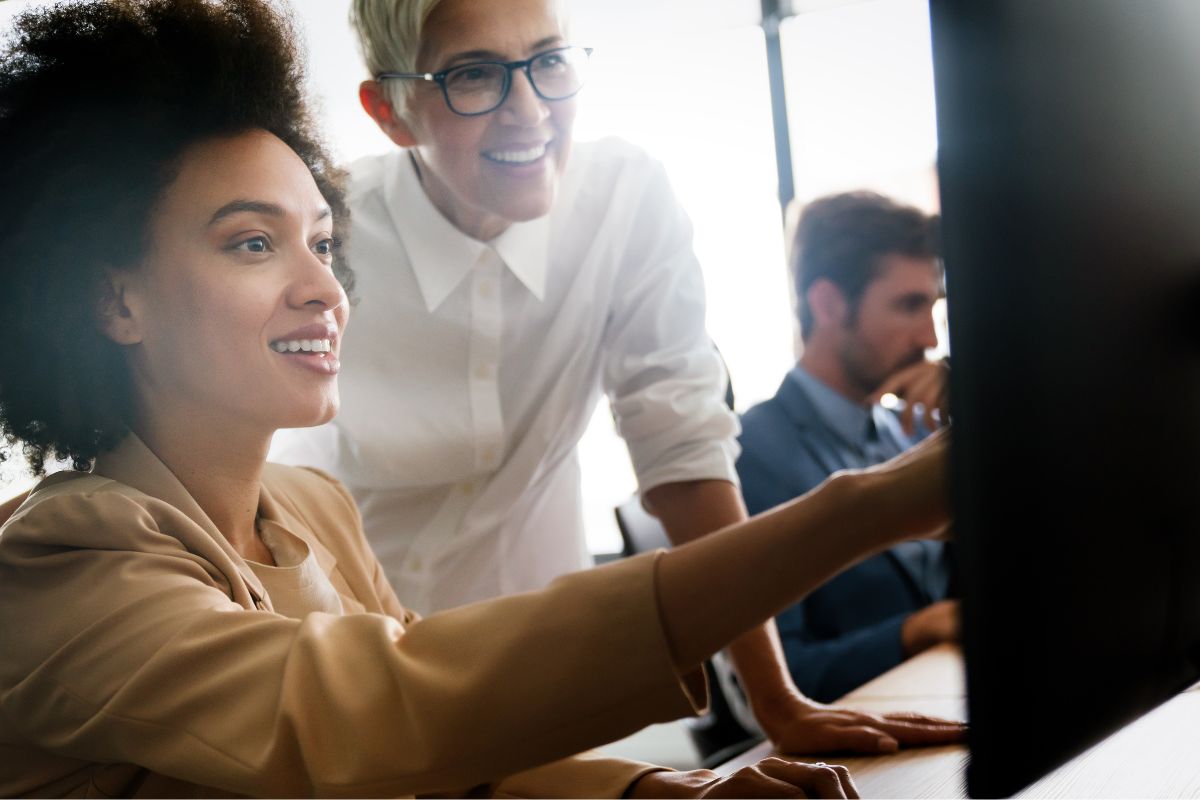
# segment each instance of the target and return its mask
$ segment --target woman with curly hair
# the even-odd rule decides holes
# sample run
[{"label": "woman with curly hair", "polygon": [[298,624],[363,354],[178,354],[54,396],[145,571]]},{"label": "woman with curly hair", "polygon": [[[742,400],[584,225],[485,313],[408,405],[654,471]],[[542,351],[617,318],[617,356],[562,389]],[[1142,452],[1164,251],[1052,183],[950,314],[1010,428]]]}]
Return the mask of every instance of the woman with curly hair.
[{"label": "woman with curly hair", "polygon": [[804,499],[693,545],[562,578],[545,590],[466,607],[420,620],[400,604],[367,546],[350,495],[323,472],[265,464],[275,429],[324,423],[337,411],[338,349],[347,320],[350,274],[337,249],[345,212],[336,175],[306,115],[301,68],[286,19],[260,0],[96,0],[24,14],[0,60],[0,144],[6,181],[0,203],[3,292],[0,311],[0,428],[40,474],[48,457],[65,458],[75,467],[43,479],[0,532],[0,795],[86,796],[487,794],[577,796],[854,795],[845,769],[768,760],[726,778],[574,753],[703,707],[702,659],[839,569],[894,542],[881,531],[914,537],[945,527],[944,437],[876,471],[838,477]]}]

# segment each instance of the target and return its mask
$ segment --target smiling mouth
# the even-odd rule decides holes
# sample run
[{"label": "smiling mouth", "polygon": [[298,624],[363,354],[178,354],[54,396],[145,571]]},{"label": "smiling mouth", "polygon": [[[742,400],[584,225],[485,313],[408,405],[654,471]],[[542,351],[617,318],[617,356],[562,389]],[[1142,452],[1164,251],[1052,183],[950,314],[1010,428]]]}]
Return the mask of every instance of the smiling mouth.
[{"label": "smiling mouth", "polygon": [[332,353],[332,339],[311,339],[277,340],[270,343],[271,349],[278,353],[294,353],[298,352],[317,353]]},{"label": "smiling mouth", "polygon": [[548,142],[522,149],[493,150],[483,152],[483,158],[498,163],[519,165],[532,163],[544,157],[548,149]]}]

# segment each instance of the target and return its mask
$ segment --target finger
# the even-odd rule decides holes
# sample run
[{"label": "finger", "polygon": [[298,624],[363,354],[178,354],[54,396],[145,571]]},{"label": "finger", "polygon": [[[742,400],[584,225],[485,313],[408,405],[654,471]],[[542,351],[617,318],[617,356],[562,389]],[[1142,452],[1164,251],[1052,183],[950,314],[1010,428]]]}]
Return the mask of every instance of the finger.
[{"label": "finger", "polygon": [[860,795],[853,780],[849,769],[843,765],[839,764],[830,766],[837,772],[847,798],[858,799]]},{"label": "finger", "polygon": [[880,716],[885,720],[934,726],[942,726],[965,727],[966,723],[962,721],[922,714],[914,712],[890,712]]},{"label": "finger", "polygon": [[894,736],[870,725],[840,722],[824,726],[819,749],[807,748],[808,752],[852,752],[870,754],[883,754],[894,753],[899,749],[900,743]]},{"label": "finger", "polygon": [[940,389],[939,381],[926,376],[914,380],[906,389],[903,396],[906,401],[918,403],[928,406],[936,404]]},{"label": "finger", "polygon": [[917,425],[921,425],[927,430],[933,430],[932,419],[930,415],[930,406],[922,402],[912,402],[913,412],[913,430],[909,432],[912,436],[915,432]]},{"label": "finger", "polygon": [[839,773],[830,766],[821,763],[819,767],[814,765],[811,775],[811,784],[815,790],[815,796],[826,798],[844,798],[848,796]]},{"label": "finger", "polygon": [[802,788],[812,797],[829,798],[844,798],[848,796],[842,783],[842,777],[840,773],[823,762],[812,764],[775,759],[775,760],[759,762],[759,766],[763,773],[775,778],[788,781]]},{"label": "finger", "polygon": [[[698,796],[704,798],[806,798],[810,796],[803,787],[789,780],[766,774],[762,768],[764,761],[757,764],[740,769],[728,777],[709,783]],[[776,761],[785,762],[781,759],[765,759]]]},{"label": "finger", "polygon": [[929,746],[961,742],[965,737],[966,728],[965,724],[933,724],[886,720],[876,722],[878,729],[893,737],[901,744],[907,746]]}]

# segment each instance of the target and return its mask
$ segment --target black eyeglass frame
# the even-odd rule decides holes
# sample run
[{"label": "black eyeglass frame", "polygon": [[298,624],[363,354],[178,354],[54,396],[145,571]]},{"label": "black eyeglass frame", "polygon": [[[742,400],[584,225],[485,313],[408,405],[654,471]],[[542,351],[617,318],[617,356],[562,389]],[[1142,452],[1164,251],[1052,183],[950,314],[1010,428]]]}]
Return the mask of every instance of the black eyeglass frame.
[{"label": "black eyeglass frame", "polygon": [[[415,73],[383,72],[374,76],[377,81],[389,79],[423,80],[437,83],[440,87],[447,106],[452,112],[461,116],[471,117],[491,113],[502,106],[507,99],[511,89],[513,72],[518,69],[523,70],[537,96],[551,102],[568,99],[578,93],[583,87],[583,83],[569,94],[553,97],[548,96],[539,89],[531,71],[533,62],[553,53],[571,50],[583,50],[589,60],[594,48],[568,45],[539,52],[526,59],[508,62],[488,61],[470,62],[458,65],[433,73]],[[450,99],[446,83],[447,76],[455,70],[484,66],[499,66],[505,68],[504,79],[497,104],[485,110],[473,112],[463,112],[456,109]]]}]

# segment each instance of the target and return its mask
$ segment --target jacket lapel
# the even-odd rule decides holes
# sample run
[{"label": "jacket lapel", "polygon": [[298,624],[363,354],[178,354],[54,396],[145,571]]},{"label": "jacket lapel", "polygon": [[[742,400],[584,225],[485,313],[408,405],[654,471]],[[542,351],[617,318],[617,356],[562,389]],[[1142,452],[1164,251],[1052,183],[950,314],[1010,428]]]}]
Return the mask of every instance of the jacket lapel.
[{"label": "jacket lapel", "polygon": [[789,375],[784,380],[776,394],[776,399],[796,430],[797,436],[822,471],[829,474],[847,467],[841,460],[830,440],[831,434],[825,426],[817,424],[820,418],[816,408],[803,388]]}]

